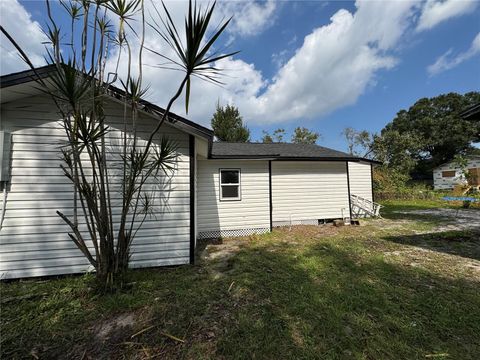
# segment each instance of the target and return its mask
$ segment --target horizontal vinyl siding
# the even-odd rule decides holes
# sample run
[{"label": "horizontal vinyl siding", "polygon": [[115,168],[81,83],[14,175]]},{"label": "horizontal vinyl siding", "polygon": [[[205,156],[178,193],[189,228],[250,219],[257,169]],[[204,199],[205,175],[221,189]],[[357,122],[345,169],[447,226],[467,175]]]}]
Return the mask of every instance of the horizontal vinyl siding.
[{"label": "horizontal vinyl siding", "polygon": [[[54,106],[49,99],[39,96],[2,104],[1,117],[1,129],[12,131],[11,176],[4,222],[0,234],[0,273],[3,278],[42,276],[83,272],[89,269],[89,264],[67,235],[69,228],[56,214],[57,209],[68,216],[73,215],[73,187],[60,168],[61,160],[60,146],[64,144],[65,136]],[[165,124],[160,136],[166,135],[178,144],[178,157],[175,171],[169,176],[163,176],[160,181],[149,181],[145,189],[156,189],[154,215],[148,217],[136,236],[132,248],[131,267],[140,267],[185,264],[189,262],[189,222],[190,203],[188,135]],[[118,194],[122,170],[118,159],[123,127],[123,106],[111,103],[107,107],[107,123],[112,131],[106,136],[111,158],[111,177],[114,221],[119,219],[121,208],[121,198]],[[138,120],[138,136],[144,139],[155,124],[155,119],[145,116]],[[88,236],[84,219],[79,215],[80,228],[84,236]],[[93,253],[93,244],[87,240],[87,244]],[[86,175],[92,171],[86,165]]]},{"label": "horizontal vinyl siding", "polygon": [[342,218],[342,209],[344,209],[344,216],[348,216],[349,211],[348,190],[345,162],[320,162],[314,161],[304,162],[298,161],[294,162],[272,161],[272,209],[273,222],[296,222],[312,220]]},{"label": "horizontal vinyl siding", "polygon": [[350,191],[352,195],[356,195],[371,201],[373,201],[372,194],[371,170],[371,166],[369,163],[359,162],[348,162],[349,169],[350,183]]},{"label": "horizontal vinyl siding", "polygon": [[[211,160],[199,160],[198,164],[197,205],[198,232],[237,230],[270,227],[269,209],[269,180],[268,161]],[[241,201],[220,201],[219,188],[219,171],[223,168],[241,169]]]}]

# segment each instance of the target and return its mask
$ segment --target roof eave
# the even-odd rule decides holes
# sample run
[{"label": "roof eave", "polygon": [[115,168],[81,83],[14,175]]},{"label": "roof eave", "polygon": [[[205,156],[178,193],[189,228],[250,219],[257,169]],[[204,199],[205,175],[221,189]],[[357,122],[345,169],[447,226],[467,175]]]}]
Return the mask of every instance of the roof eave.
[{"label": "roof eave", "polygon": [[236,160],[264,160],[287,161],[339,161],[343,162],[346,161],[359,162],[363,161],[378,165],[381,165],[382,163],[378,161],[369,159],[353,157],[297,157],[274,155],[214,155],[212,154],[209,158],[213,160],[229,160],[227,159]]},{"label": "roof eave", "polygon": [[48,77],[49,73],[54,70],[54,65],[50,64],[52,65],[47,65],[42,67],[36,68],[33,70],[31,69],[9,74],[0,76],[0,88],[4,88],[25,83],[32,81],[36,81],[36,79],[42,79]]}]

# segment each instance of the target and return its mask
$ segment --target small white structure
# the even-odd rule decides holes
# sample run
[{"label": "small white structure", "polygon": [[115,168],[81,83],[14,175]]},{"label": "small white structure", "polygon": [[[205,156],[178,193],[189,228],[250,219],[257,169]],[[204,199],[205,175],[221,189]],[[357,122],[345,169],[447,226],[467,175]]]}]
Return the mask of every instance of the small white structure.
[{"label": "small white structure", "polygon": [[[162,200],[156,209],[155,217],[148,218],[133,241],[131,267],[147,267],[193,263],[197,239],[270,232],[274,226],[304,224],[321,224],[330,220],[366,216],[354,210],[352,199],[360,197],[364,203],[373,202],[372,169],[374,162],[321,146],[301,144],[213,143],[213,131],[176,115],[170,114],[173,120],[162,127],[161,132],[178,142],[177,165],[172,175],[151,185],[161,189]],[[3,193],[0,199],[0,279],[79,273],[89,270],[89,264],[67,235],[69,228],[55,213],[58,209],[68,216],[73,212],[73,186],[60,169],[62,155],[59,146],[66,138],[55,105],[36,88],[32,70],[1,77],[0,158],[0,183]],[[106,139],[112,147],[122,137],[122,120],[123,108],[114,88],[106,110],[107,122],[112,131]],[[149,134],[163,112],[158,106],[144,101],[145,108],[138,122],[138,135],[140,140]],[[56,69],[47,66],[36,71],[44,77]]]},{"label": "small white structure", "polygon": [[[453,189],[455,185],[464,184],[466,183],[466,179],[461,170],[456,163],[452,160],[439,166],[433,170],[434,188],[436,190],[448,190]],[[472,185],[476,186],[480,185],[480,156],[467,156],[468,162],[467,168],[472,177]]]}]

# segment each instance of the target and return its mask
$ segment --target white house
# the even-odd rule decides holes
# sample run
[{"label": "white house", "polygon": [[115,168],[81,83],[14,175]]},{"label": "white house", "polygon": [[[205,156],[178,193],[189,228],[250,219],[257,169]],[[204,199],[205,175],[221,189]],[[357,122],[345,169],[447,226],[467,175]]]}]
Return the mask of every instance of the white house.
[{"label": "white house", "polygon": [[[193,263],[197,239],[270,232],[273,227],[294,224],[318,224],[335,219],[348,219],[360,215],[351,204],[354,195],[373,203],[372,178],[372,161],[316,145],[237,143],[215,143],[211,130],[176,115],[172,115],[173,120],[163,126],[161,132],[176,140],[179,145],[176,169],[173,174],[152,185],[162,189],[162,195],[154,217],[148,218],[133,242],[131,267],[175,265]],[[66,234],[70,230],[56,214],[56,209],[70,215],[73,210],[72,185],[58,166],[62,163],[59,145],[65,137],[54,104],[36,88],[32,70],[1,76],[0,160],[2,167],[0,178],[3,192],[0,202],[0,275],[1,279],[64,274],[85,272],[90,265]],[[106,110],[108,123],[113,131],[107,136],[113,147],[116,140],[121,139],[123,126],[121,93],[114,90]],[[158,120],[164,109],[145,101],[138,125],[138,136],[145,138]],[[48,66],[37,69],[37,74],[47,77],[52,68]]]},{"label": "white house", "polygon": [[[455,185],[462,184],[466,183],[466,179],[458,165],[454,161],[450,161],[441,165],[437,167],[433,170],[434,188],[436,190],[448,190],[453,189]],[[468,159],[467,168],[472,177],[471,185],[478,186],[480,185],[480,156],[471,156],[467,157],[467,161]]]}]

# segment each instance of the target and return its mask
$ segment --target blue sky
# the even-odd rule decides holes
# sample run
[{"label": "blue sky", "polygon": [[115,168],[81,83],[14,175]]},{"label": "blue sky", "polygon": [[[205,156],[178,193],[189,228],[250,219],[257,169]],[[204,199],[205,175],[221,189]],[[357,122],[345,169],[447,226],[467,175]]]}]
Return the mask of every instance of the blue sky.
[{"label": "blue sky", "polygon": [[[238,106],[252,132],[253,141],[259,139],[263,130],[271,131],[280,127],[290,132],[297,126],[304,126],[323,134],[319,144],[345,150],[345,142],[340,133],[346,126],[377,132],[395,116],[396,112],[413,104],[417,99],[452,92],[462,93],[480,90],[480,3],[473,1],[452,0],[402,1],[345,1],[219,2],[217,17],[234,15],[233,23],[219,45],[230,50],[241,50],[241,53],[221,64],[226,69],[225,88],[219,88],[200,82],[194,83],[189,118],[207,126],[216,103],[232,103]],[[36,43],[41,42],[41,35],[34,32],[34,27],[46,24],[44,1],[23,1],[7,0],[1,2],[2,23],[30,53],[40,65],[42,49]],[[162,70],[149,68],[146,78],[152,84],[148,100],[164,105],[173,91],[177,77]],[[13,71],[22,66],[2,52],[2,74]],[[166,2],[176,18],[181,19],[185,10],[185,2]],[[182,100],[175,106],[175,111],[185,116]],[[12,20],[8,11],[19,13],[19,6],[24,14]],[[9,49],[2,37],[2,49]],[[163,45],[150,38],[161,50]],[[145,60],[155,63],[155,58]]]}]

